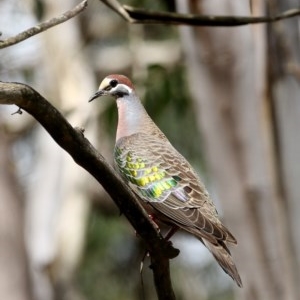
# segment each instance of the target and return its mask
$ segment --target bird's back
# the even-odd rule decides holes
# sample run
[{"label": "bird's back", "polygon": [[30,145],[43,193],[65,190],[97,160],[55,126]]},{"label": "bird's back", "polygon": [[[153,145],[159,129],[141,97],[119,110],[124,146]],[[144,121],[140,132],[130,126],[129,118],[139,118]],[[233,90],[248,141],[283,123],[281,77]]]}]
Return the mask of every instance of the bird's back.
[{"label": "bird's back", "polygon": [[171,218],[173,222],[180,226],[188,226],[190,231],[196,231],[208,238],[213,239],[228,239],[229,242],[236,242],[233,237],[224,227],[219,220],[217,212],[213,203],[210,198],[208,193],[198,176],[191,166],[186,160],[170,143],[155,136],[142,133],[137,133],[130,136],[121,138],[116,144],[115,151],[115,159],[118,170],[138,196]]}]

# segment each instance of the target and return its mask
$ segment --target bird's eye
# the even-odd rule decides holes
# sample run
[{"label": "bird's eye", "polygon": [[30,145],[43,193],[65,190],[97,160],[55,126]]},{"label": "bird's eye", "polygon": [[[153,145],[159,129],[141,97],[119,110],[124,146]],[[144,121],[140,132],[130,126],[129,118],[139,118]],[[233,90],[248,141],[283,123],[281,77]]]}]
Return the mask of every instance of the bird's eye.
[{"label": "bird's eye", "polygon": [[116,87],[118,83],[119,82],[115,79],[114,79],[110,81],[110,86],[112,87]]}]

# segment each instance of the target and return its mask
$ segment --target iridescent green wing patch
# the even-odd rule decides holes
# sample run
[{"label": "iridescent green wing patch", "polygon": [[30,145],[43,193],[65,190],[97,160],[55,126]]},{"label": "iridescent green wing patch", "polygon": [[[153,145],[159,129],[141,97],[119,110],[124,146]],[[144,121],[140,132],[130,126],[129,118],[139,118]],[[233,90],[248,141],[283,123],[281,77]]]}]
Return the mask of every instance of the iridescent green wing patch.
[{"label": "iridescent green wing patch", "polygon": [[118,168],[120,172],[135,188],[134,188],[144,200],[148,201],[161,202],[165,200],[176,187],[178,184],[179,178],[175,176],[173,177],[168,175],[166,171],[160,166],[159,162],[152,159],[148,159],[144,157],[139,156],[131,151],[127,151],[116,146],[115,151],[115,160]]}]

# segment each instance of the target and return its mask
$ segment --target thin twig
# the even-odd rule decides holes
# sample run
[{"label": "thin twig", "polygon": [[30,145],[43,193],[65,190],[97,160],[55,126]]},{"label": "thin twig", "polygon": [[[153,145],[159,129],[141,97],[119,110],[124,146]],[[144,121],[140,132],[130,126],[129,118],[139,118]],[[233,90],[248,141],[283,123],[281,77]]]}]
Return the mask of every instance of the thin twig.
[{"label": "thin twig", "polygon": [[142,24],[144,23],[174,25],[206,26],[229,26],[227,27],[246,25],[250,24],[265,23],[275,22],[284,19],[294,17],[300,15],[300,9],[291,9],[275,16],[247,17],[249,16],[223,16],[205,15],[183,14],[172,12],[164,12],[141,9],[126,5],[122,5],[116,0],[100,0],[130,23],[138,23]]},{"label": "thin twig", "polygon": [[0,49],[5,48],[18,43],[27,39],[48,29],[64,22],[72,18],[77,15],[84,10],[87,6],[87,0],[84,0],[79,4],[72,9],[62,14],[61,16],[55,17],[51,19],[38,24],[37,25],[26,30],[20,33],[13,37],[8,38],[0,41]]},{"label": "thin twig", "polygon": [[130,23],[133,23],[134,21],[130,16],[124,7],[116,0],[100,0],[105,4],[122,17],[122,18]]},{"label": "thin twig", "polygon": [[124,5],[124,7],[128,13],[135,21],[135,23],[158,23],[178,25],[205,26],[229,26],[227,27],[246,25],[250,24],[265,23],[275,22],[284,19],[294,17],[300,15],[300,9],[292,9],[285,12],[281,14],[274,16],[249,17],[247,16],[217,16],[211,15],[207,16],[205,15],[183,14],[168,12],[146,11],[148,10],[138,9]]}]

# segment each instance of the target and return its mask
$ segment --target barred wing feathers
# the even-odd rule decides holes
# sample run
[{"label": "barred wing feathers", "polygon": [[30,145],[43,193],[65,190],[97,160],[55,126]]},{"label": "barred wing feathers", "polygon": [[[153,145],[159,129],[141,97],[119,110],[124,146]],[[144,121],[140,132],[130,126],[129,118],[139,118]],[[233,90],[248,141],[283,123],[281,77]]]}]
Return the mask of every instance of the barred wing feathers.
[{"label": "barred wing feathers", "polygon": [[242,287],[242,282],[232,258],[229,250],[226,245],[227,242],[236,244],[236,240],[226,227],[219,221],[217,212],[204,186],[190,165],[172,146],[167,139],[162,136],[158,138],[141,133],[137,133],[118,140],[115,147],[115,162],[120,173],[135,193],[144,201],[150,204],[159,214],[158,218],[162,215],[166,218],[161,219],[179,227],[195,235],[211,252],[224,271],[228,274],[237,282],[238,286]]},{"label": "barred wing feathers", "polygon": [[143,200],[147,202],[155,209],[168,218],[170,222],[197,236],[199,238],[204,238],[213,244],[216,244],[218,240],[232,243],[236,243],[236,240],[226,227],[222,225],[218,218],[217,212],[204,186],[190,165],[172,146],[167,140],[155,139],[153,136],[149,137],[141,132],[130,136],[121,138],[117,143],[115,149],[115,160],[118,170],[129,184],[135,193]]}]

